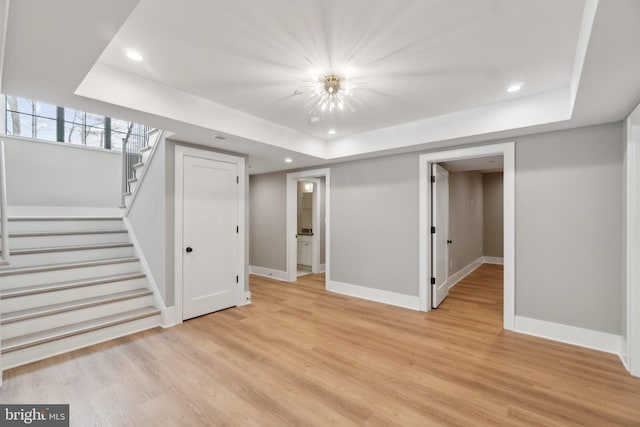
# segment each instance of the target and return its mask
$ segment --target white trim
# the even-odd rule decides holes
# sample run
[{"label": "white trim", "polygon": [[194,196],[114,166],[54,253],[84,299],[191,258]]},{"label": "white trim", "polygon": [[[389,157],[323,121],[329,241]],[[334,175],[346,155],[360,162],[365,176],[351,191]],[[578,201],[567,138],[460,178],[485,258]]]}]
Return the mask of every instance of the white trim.
[{"label": "white trim", "polygon": [[[300,178],[312,178],[325,177],[325,228],[324,226],[325,235],[326,283],[330,278],[330,227],[331,223],[330,218],[330,168],[324,168],[322,169],[308,170],[287,174],[286,197],[286,244],[287,268],[286,270],[288,282],[295,282],[297,279],[297,244],[296,240],[297,228],[297,183]],[[318,240],[318,257],[319,255],[319,238],[313,240]]]},{"label": "white trim", "polygon": [[623,338],[621,335],[620,340],[620,352],[619,356],[622,363],[627,370],[630,371],[630,369],[627,351],[628,351],[628,343],[624,336]]},{"label": "white trim", "polygon": [[483,262],[484,257],[480,257],[473,261],[455,273],[448,277],[449,286],[448,284],[449,289],[453,288],[455,285],[479,267]]},{"label": "white trim", "polygon": [[556,323],[520,316],[515,316],[514,331],[517,332],[561,342],[593,349],[614,354],[620,354],[621,340],[622,336],[613,334],[597,331]]},{"label": "white trim", "polygon": [[288,282],[287,277],[287,272],[279,270],[272,269],[256,266],[251,265],[249,268],[249,274],[251,274],[268,278],[283,281]]},{"label": "white trim", "polygon": [[162,313],[163,324],[164,326],[164,322],[166,306],[160,292],[154,277],[148,264],[134,230],[127,216],[122,218],[122,219],[133,245],[135,254],[139,259],[139,263],[143,272],[146,276],[146,281],[153,292],[153,299],[154,305],[160,309]]},{"label": "white trim", "polygon": [[162,311],[161,322],[161,326],[164,328],[168,328],[177,325],[183,321],[177,317],[177,312],[175,304],[174,306],[167,307]]},{"label": "white trim", "polygon": [[236,286],[236,306],[242,305],[245,300],[245,256],[246,217],[245,190],[245,161],[243,157],[234,156],[217,152],[179,145],[175,145],[174,166],[175,173],[174,178],[175,187],[174,194],[174,261],[175,265],[174,278],[175,319],[177,324],[183,322],[183,262],[182,253],[183,231],[183,201],[184,175],[183,163],[185,155],[192,156],[224,162],[236,164],[238,168],[238,216],[237,221],[239,228],[237,249],[237,263],[236,268],[238,279]]},{"label": "white trim", "polygon": [[368,300],[415,310],[420,310],[420,302],[419,297],[366,287],[335,281],[326,280],[326,290],[332,292]]},{"label": "white trim", "polygon": [[243,302],[238,306],[242,306],[251,304],[251,291],[245,291],[244,295],[244,299]]},{"label": "white trim", "polygon": [[626,353],[629,371],[632,375],[640,377],[640,103],[627,118],[626,166],[626,269],[625,273],[626,289],[626,308],[627,316],[626,323],[626,340],[627,346]]},{"label": "white trim", "polygon": [[496,155],[504,155],[503,177],[504,275],[503,327],[507,330],[513,330],[515,313],[515,142],[509,142],[496,144],[443,151],[424,154],[419,156],[419,245],[419,294],[421,311],[431,311],[431,297],[427,278],[431,276],[431,265],[428,261],[431,256],[430,251],[428,225],[431,221],[431,212],[428,201],[431,199],[430,170],[432,163]]},{"label": "white trim", "polygon": [[485,256],[481,257],[481,263],[505,265],[504,264],[504,258],[502,257],[498,257]]},{"label": "white trim", "polygon": [[42,140],[40,139],[18,136],[2,134],[2,138],[6,140],[16,140],[22,142],[31,142],[36,143],[47,144],[52,146],[61,147],[72,148],[86,150],[95,151],[115,156],[121,156],[121,151],[114,150],[97,147],[93,147],[84,145],[65,142]]}]

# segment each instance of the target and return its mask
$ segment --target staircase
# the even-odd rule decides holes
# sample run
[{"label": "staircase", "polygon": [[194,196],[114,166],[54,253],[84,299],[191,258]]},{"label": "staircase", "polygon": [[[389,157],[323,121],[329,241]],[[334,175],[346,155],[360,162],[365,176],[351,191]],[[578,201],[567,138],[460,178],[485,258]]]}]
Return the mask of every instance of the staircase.
[{"label": "staircase", "polygon": [[9,217],[8,222],[10,246],[10,265],[0,267],[0,321],[2,368],[7,369],[55,355],[160,325],[160,310],[154,305],[153,292],[148,288],[145,274],[141,272],[139,260],[120,217]]}]

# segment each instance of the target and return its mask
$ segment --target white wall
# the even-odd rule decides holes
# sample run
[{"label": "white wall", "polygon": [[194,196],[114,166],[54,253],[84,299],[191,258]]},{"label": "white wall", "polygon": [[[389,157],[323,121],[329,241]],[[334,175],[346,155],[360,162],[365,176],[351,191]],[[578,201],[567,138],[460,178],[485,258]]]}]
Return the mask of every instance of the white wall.
[{"label": "white wall", "polygon": [[120,152],[89,148],[62,143],[39,141],[2,135],[0,138],[5,141],[7,184],[7,202],[9,206],[111,207],[119,207],[122,181],[121,175],[122,161]]},{"label": "white wall", "polygon": [[166,143],[165,139],[161,138],[153,156],[147,164],[144,179],[139,184],[136,196],[127,216],[131,227],[136,236],[142,252],[163,300],[166,305],[173,305],[173,294],[168,302],[166,268],[167,254],[166,235],[166,206],[167,202],[166,191],[166,176],[165,171]]}]

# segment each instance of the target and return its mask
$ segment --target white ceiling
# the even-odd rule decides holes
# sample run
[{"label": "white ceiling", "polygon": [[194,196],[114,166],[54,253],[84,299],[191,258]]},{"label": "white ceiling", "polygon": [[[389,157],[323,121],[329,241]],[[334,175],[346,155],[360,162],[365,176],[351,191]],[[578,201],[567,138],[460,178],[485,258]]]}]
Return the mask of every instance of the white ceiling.
[{"label": "white ceiling", "polygon": [[[10,0],[3,60],[1,91],[147,123],[175,132],[174,138],[248,155],[252,174],[500,138],[622,119],[640,99],[640,50],[640,0],[549,0],[408,0],[391,2],[384,0],[272,0],[268,1],[180,0],[84,0]],[[345,65],[355,70],[354,81],[362,82],[357,112],[313,125],[309,123],[308,98],[293,93],[316,72],[340,71]],[[128,62],[122,50],[128,47],[138,49],[146,59],[141,63]],[[513,82],[524,82],[523,90],[511,95],[504,89]],[[333,138],[326,133],[331,126],[338,130]],[[291,166],[283,163],[284,156],[295,159]],[[223,141],[212,138],[218,133],[228,137]]]}]

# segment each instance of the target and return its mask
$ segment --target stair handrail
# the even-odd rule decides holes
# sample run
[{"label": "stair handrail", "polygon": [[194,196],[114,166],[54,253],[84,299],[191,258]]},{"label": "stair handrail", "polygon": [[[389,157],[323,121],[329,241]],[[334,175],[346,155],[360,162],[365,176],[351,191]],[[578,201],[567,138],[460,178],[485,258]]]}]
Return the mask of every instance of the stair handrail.
[{"label": "stair handrail", "polygon": [[1,226],[1,244],[0,248],[2,252],[1,264],[8,265],[10,254],[8,228],[7,199],[6,170],[4,140],[0,140],[0,204]]}]

